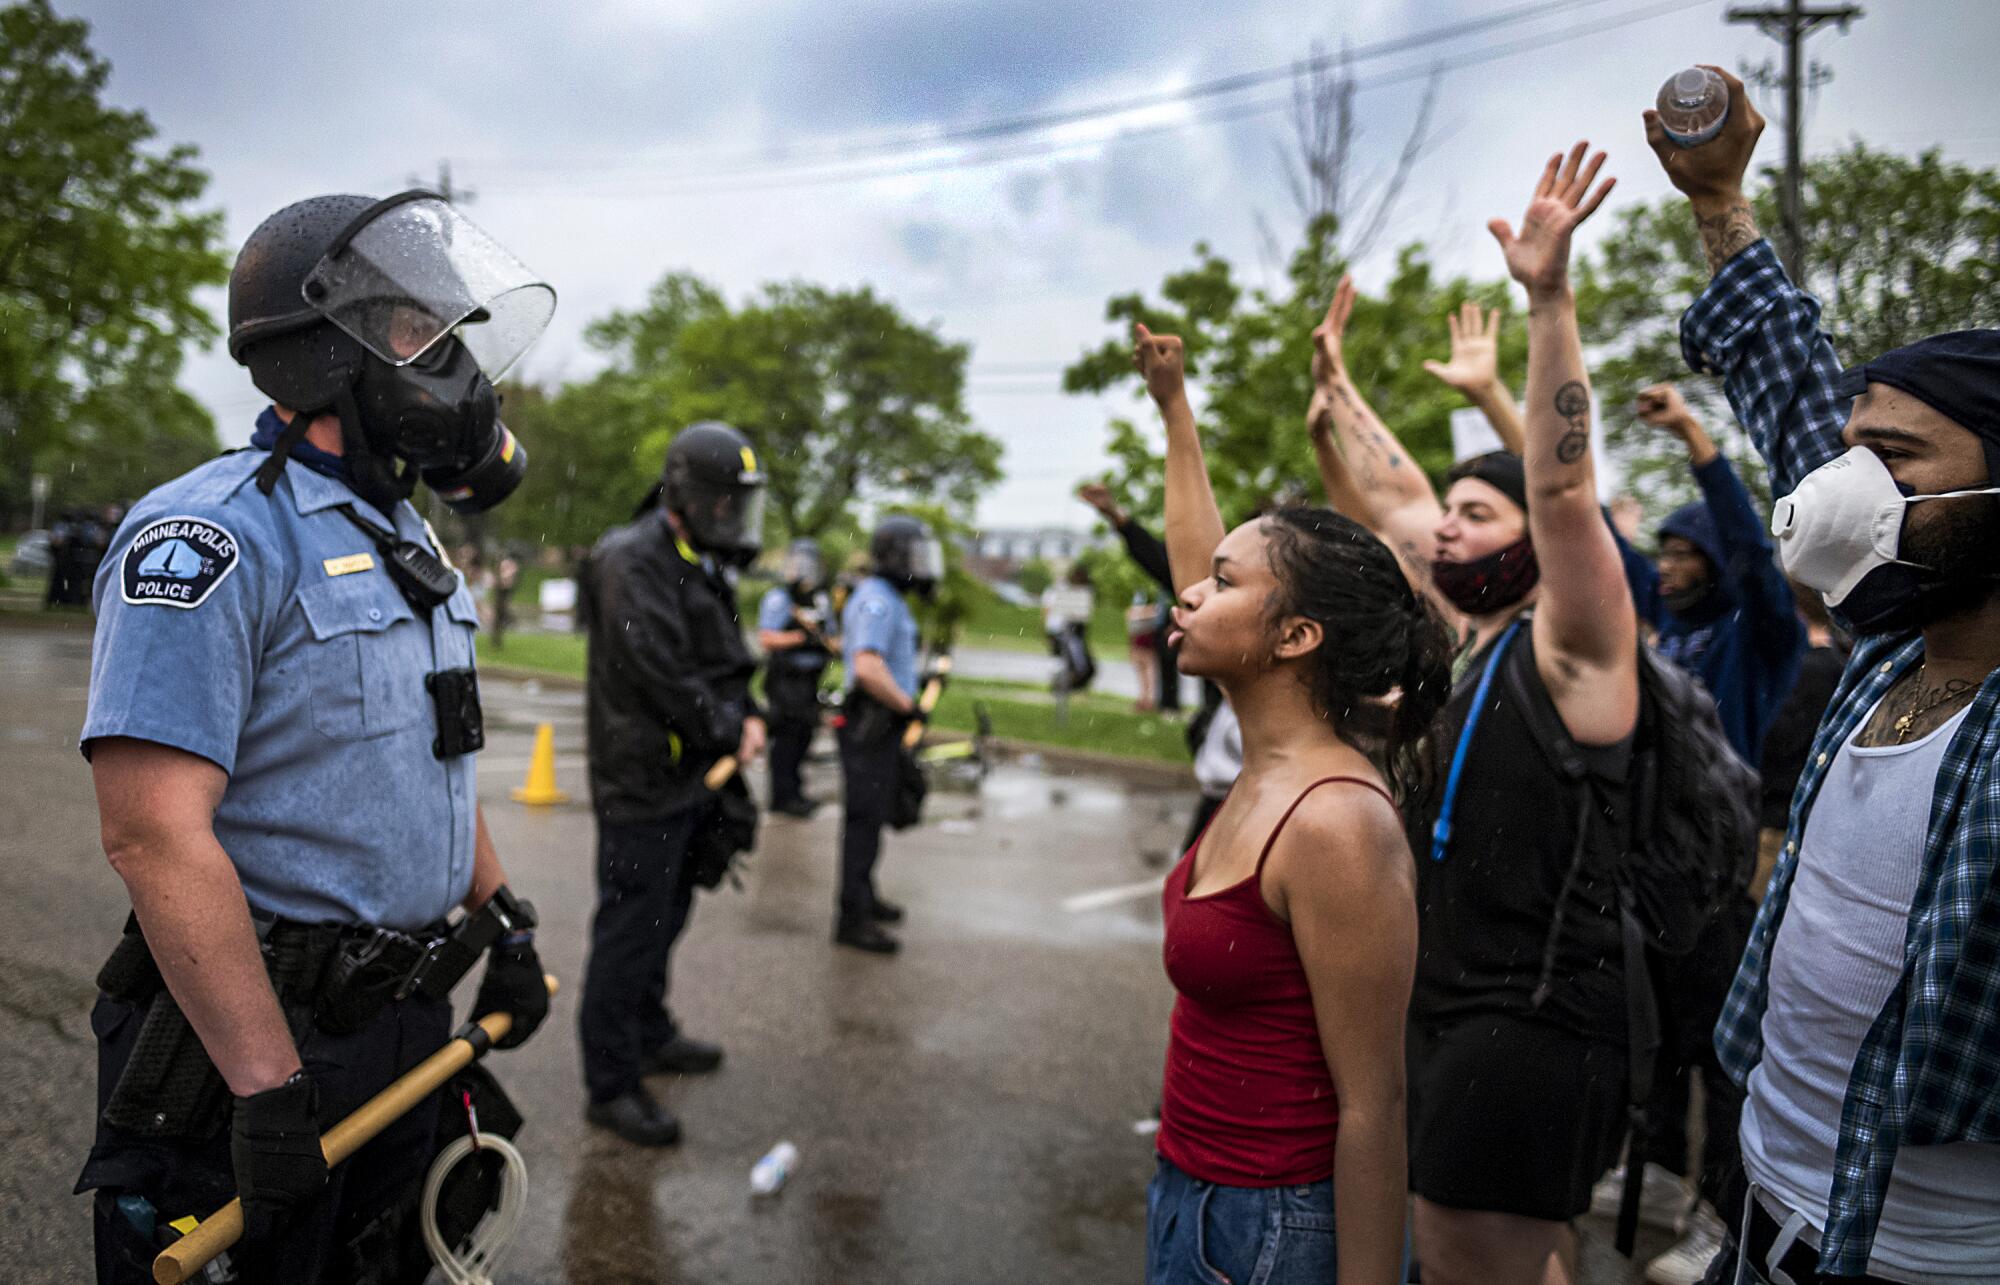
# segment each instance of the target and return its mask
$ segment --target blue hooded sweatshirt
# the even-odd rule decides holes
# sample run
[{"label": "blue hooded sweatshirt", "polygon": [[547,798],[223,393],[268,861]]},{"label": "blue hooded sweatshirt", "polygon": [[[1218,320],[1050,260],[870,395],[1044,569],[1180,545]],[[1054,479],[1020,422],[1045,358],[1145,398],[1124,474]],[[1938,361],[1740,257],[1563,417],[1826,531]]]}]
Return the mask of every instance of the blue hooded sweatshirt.
[{"label": "blue hooded sweatshirt", "polygon": [[1704,499],[1675,511],[1658,530],[1661,537],[1678,536],[1694,544],[1708,557],[1716,575],[1705,598],[1677,612],[1661,598],[1656,618],[1658,652],[1700,679],[1716,700],[1722,728],[1736,750],[1752,765],[1760,762],[1764,737],[1797,679],[1806,634],[1790,587],[1779,569],[1765,525],[1726,457],[1720,455],[1692,470]]}]

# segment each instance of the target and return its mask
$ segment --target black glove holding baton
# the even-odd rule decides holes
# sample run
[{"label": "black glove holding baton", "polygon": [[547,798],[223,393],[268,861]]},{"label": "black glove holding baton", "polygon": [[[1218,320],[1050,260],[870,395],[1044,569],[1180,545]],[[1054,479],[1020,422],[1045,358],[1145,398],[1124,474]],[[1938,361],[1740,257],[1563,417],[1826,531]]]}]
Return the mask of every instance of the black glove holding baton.
[{"label": "black glove holding baton", "polygon": [[532,1036],[546,1018],[551,1005],[542,965],[534,946],[532,929],[503,935],[490,950],[487,967],[472,1010],[477,1016],[501,1011],[513,1018],[510,1032],[495,1044],[496,1049],[516,1048]]},{"label": "black glove holding baton", "polygon": [[317,1086],[302,1068],[280,1086],[234,1100],[229,1151],[244,1215],[243,1254],[248,1266],[274,1250],[276,1243],[300,1212],[322,1196],[329,1172],[321,1144]]}]

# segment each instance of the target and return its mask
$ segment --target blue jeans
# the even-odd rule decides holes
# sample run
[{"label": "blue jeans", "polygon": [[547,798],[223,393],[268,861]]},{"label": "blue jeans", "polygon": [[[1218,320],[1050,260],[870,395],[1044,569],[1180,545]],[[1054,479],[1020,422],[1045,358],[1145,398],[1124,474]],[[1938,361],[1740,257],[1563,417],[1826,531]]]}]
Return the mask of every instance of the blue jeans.
[{"label": "blue jeans", "polygon": [[1332,1179],[1309,1184],[1269,1188],[1230,1187],[1193,1178],[1162,1157],[1148,1189],[1146,1285],[1327,1285],[1337,1279]]}]

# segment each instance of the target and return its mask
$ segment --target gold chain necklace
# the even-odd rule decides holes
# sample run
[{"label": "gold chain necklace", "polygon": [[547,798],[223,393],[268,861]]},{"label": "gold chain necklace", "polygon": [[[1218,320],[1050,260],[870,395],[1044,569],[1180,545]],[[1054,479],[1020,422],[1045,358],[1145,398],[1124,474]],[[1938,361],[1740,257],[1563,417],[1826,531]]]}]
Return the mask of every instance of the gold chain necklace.
[{"label": "gold chain necklace", "polygon": [[[1956,696],[1963,694],[1963,689],[1954,689],[1948,684],[1931,699],[1896,718],[1892,725],[1898,745],[1903,743],[1914,727],[1917,719]],[[1927,663],[1920,666],[1916,685],[1920,694],[1927,672]]]}]

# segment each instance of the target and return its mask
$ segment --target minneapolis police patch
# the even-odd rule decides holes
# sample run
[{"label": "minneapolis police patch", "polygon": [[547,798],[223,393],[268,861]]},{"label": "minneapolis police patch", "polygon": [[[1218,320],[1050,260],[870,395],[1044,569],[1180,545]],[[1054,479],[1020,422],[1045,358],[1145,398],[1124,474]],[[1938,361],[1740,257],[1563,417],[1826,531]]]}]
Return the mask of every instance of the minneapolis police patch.
[{"label": "minneapolis police patch", "polygon": [[186,609],[197,608],[234,569],[240,556],[237,541],[225,528],[200,518],[181,516],[157,520],[138,532],[124,556],[121,568],[121,591],[124,602],[141,605],[164,605]]}]

